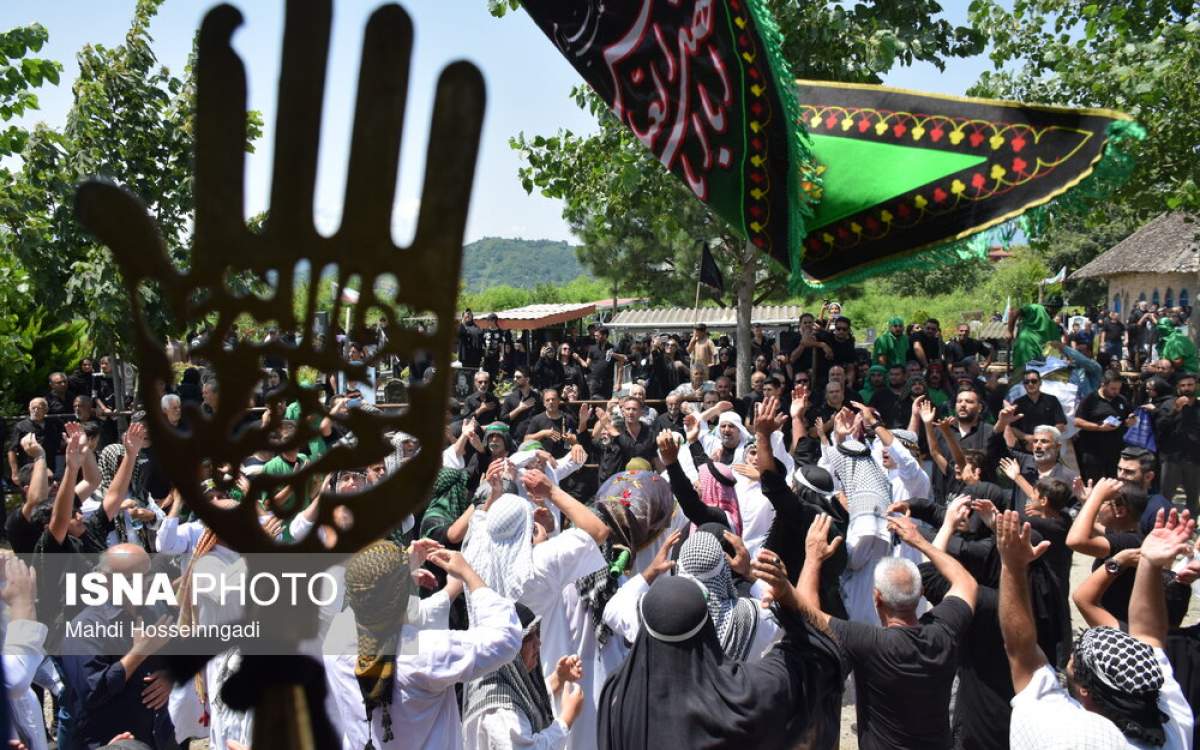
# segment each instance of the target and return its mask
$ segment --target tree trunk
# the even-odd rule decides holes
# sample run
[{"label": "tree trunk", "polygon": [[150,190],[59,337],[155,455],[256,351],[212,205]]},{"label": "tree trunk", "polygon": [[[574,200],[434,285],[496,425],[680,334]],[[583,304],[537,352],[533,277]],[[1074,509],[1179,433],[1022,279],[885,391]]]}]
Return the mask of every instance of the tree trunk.
[{"label": "tree trunk", "polygon": [[750,379],[752,367],[751,346],[751,319],[753,307],[757,265],[756,260],[757,248],[748,242],[744,245],[741,257],[741,274],[737,283],[737,321],[736,338],[737,360],[737,376],[736,391],[740,398],[750,392]]}]

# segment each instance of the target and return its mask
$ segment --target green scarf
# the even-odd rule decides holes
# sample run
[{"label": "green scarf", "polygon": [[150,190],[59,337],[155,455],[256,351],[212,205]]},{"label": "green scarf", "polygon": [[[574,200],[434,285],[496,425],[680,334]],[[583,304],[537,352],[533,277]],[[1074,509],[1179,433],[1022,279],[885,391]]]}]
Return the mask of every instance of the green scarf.
[{"label": "green scarf", "polygon": [[421,537],[428,537],[433,529],[451,525],[457,520],[470,504],[471,500],[467,491],[468,477],[467,472],[451,468],[443,468],[439,471],[432,490],[432,498],[424,513],[421,523]]},{"label": "green scarf", "polygon": [[1176,327],[1170,319],[1164,318],[1158,322],[1158,329],[1160,340],[1160,352],[1162,357],[1171,361],[1184,360],[1179,368],[1179,372],[1200,373],[1200,361],[1195,343]]},{"label": "green scarf", "polygon": [[887,368],[877,364],[871,366],[868,371],[868,378],[866,382],[858,392],[862,398],[862,403],[869,404],[872,399],[875,392],[875,388],[871,384],[869,379],[871,374],[880,373],[886,376]]},{"label": "green scarf", "polygon": [[877,364],[880,357],[885,357],[887,365],[904,364],[907,358],[909,347],[908,336],[903,333],[898,336],[892,333],[891,327],[897,325],[903,326],[903,320],[894,316],[889,322],[889,328],[876,339],[873,352]]},{"label": "green scarf", "polygon": [[1021,372],[1029,361],[1042,359],[1044,345],[1055,337],[1057,331],[1054,323],[1044,306],[1035,303],[1024,305],[1020,310],[1020,329],[1013,343],[1012,350],[1012,363],[1014,373]]}]

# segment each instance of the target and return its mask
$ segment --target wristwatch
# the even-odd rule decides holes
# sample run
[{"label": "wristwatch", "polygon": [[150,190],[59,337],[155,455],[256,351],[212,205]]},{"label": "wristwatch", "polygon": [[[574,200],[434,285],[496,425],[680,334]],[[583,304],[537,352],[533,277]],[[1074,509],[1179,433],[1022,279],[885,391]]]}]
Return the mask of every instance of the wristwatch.
[{"label": "wristwatch", "polygon": [[1107,573],[1114,576],[1119,575],[1121,571],[1121,566],[1115,559],[1109,559],[1104,563],[1104,567]]}]

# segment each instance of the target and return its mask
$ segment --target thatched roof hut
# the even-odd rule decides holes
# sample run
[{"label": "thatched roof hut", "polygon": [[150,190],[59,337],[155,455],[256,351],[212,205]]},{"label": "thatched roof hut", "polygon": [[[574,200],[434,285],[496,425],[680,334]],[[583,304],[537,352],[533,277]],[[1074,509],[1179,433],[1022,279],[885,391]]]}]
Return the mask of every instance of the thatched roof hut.
[{"label": "thatched roof hut", "polygon": [[1170,213],[1160,215],[1071,275],[1071,280],[1102,278],[1108,282],[1107,306],[1112,310],[1127,312],[1131,305],[1143,300],[1165,307],[1189,306],[1200,289],[1200,222],[1195,217],[1180,213]]}]

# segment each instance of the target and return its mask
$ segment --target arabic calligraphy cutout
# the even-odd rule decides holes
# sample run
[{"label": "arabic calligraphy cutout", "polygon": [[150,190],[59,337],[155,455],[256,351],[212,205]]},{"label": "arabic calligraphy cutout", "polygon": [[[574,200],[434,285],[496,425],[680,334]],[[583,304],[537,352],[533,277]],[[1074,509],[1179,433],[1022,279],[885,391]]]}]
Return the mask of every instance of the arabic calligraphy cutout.
[{"label": "arabic calligraphy cutout", "polygon": [[[251,500],[230,511],[212,506],[200,487],[201,464],[240,466],[254,451],[305,446],[316,434],[323,412],[317,390],[301,387],[295,376],[279,396],[299,405],[295,436],[283,447],[265,426],[238,427],[262,376],[260,357],[287,359],[294,376],[302,366],[361,382],[381,358],[425,352],[436,368],[431,383],[411,390],[405,413],[387,414],[352,408],[339,422],[355,436],[288,477],[255,476],[248,494],[251,499],[289,487],[300,497],[321,474],[378,463],[394,450],[385,433],[406,431],[427,446],[440,446],[444,430],[462,246],[485,101],[483,78],[472,64],[454,63],[441,72],[436,91],[418,224],[411,247],[397,248],[391,240],[391,222],[413,35],[411,20],[397,4],[373,12],[365,31],[342,224],[333,237],[320,237],[313,223],[313,195],[331,20],[331,0],[288,0],[279,88],[270,211],[262,232],[251,232],[243,217],[247,76],[229,41],[243,18],[229,5],[218,6],[205,15],[198,42],[195,189],[196,209],[190,268],[181,271],[168,260],[156,222],[139,200],[121,187],[95,179],[80,186],[75,202],[78,220],[114,252],[134,313],[142,402],[158,405],[162,385],[174,380],[168,357],[146,325],[141,286],[153,282],[176,320],[188,325],[209,321],[214,330],[194,354],[210,363],[219,381],[219,404],[212,417],[191,406],[185,412],[188,431],[173,430],[157,408],[149,408],[147,420],[158,457],[187,504],[226,545],[241,552],[284,551],[263,532]],[[254,748],[313,747],[322,743],[323,709],[299,688],[312,678],[294,670],[301,660],[246,657],[237,675],[257,714]],[[440,465],[440,452],[429,448],[384,479],[353,497],[322,493],[317,525],[332,528],[335,507],[349,508],[354,524],[338,528],[333,553],[351,553],[385,534],[425,500]],[[318,289],[327,268],[335,268],[338,289],[356,276],[361,282],[349,330],[362,328],[368,309],[387,316],[390,339],[367,361],[350,361],[331,333],[322,340],[315,335]],[[300,333],[297,344],[223,341],[241,315]],[[268,294],[239,296],[227,282],[232,277],[271,281]],[[433,315],[437,326],[425,333],[400,327],[405,309]],[[292,642],[315,633],[315,610],[294,614]],[[326,551],[314,532],[286,552]],[[380,293],[375,282],[386,275],[397,280],[394,300]],[[297,263],[307,262],[307,295],[299,301]],[[204,662],[191,659],[178,668],[194,673]],[[334,301],[332,320],[343,319],[341,297]]]},{"label": "arabic calligraphy cutout", "polygon": [[1113,141],[1145,134],[1122,113],[1042,107],[1007,102],[932,95],[875,87],[792,80],[779,50],[779,34],[763,0],[574,0],[527,0],[522,4],[535,22],[619,118],[660,161],[736,231],[791,271],[792,289],[831,287],[904,266],[950,262],[980,252],[962,241],[1061,195],[1090,175]]}]

